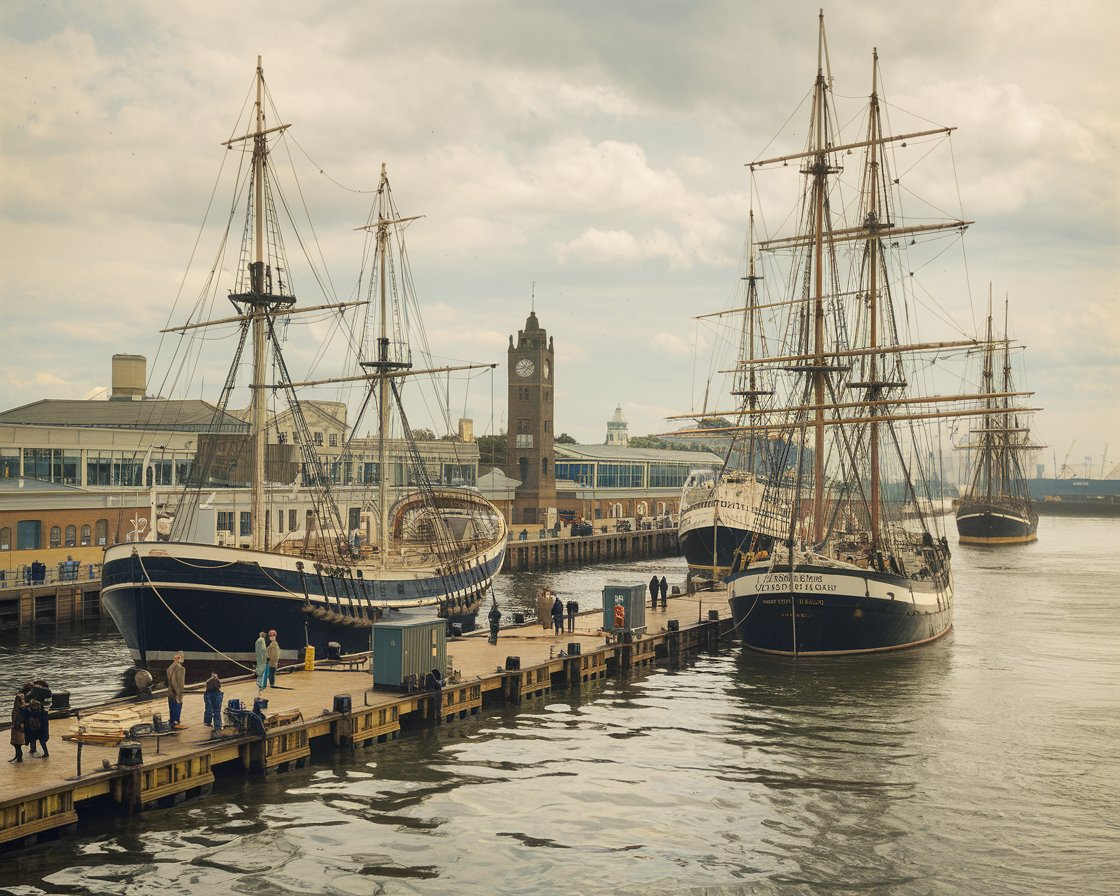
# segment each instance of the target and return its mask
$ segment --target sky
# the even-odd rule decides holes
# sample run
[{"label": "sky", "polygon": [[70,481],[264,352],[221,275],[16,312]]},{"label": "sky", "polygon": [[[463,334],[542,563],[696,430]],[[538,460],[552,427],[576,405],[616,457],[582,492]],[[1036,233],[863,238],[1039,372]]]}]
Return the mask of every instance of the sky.
[{"label": "sky", "polygon": [[[751,190],[746,162],[802,148],[804,101],[816,72],[818,3],[753,4],[733,0],[558,2],[193,2],[168,13],[162,5],[114,0],[96,4],[13,0],[0,6],[0,292],[0,408],[105,393],[113,353],[145,354],[152,371],[192,255],[207,259],[214,243],[198,233],[260,53],[272,96],[308,171],[300,180],[337,298],[348,298],[360,266],[360,226],[384,161],[402,214],[424,216],[407,231],[411,266],[432,350],[447,360],[500,364],[493,381],[474,379],[457,412],[473,418],[479,434],[505,429],[506,348],[532,308],[556,345],[556,429],[586,443],[602,442],[615,407],[621,406],[634,436],[681,426],[668,418],[701,407],[718,337],[695,316],[736,306]],[[964,240],[963,286],[936,301],[973,333],[990,291],[1011,301],[1011,335],[1027,347],[1019,382],[1032,391],[1043,463],[1120,463],[1120,116],[1116,116],[1120,7],[1106,0],[870,4],[844,1],[823,7],[836,94],[867,97],[872,48],[878,48],[886,97],[899,118],[956,127],[950,148],[957,175],[948,197],[973,224]]]}]

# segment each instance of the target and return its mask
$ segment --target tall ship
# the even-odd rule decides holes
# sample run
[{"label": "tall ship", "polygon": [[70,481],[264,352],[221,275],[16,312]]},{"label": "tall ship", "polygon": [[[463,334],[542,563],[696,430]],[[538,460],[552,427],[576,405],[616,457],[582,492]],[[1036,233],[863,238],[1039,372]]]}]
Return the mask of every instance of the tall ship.
[{"label": "tall ship", "polygon": [[746,291],[744,307],[698,317],[738,317],[738,364],[730,394],[737,406],[727,412],[706,412],[700,419],[717,421],[706,430],[714,436],[727,434],[723,466],[720,470],[700,469],[691,471],[683,486],[679,504],[678,542],[688,565],[688,582],[718,584],[729,572],[738,555],[770,548],[773,538],[782,536],[781,516],[773,512],[773,500],[763,501],[767,479],[784,454],[780,443],[749,427],[741,429],[773,394],[752,360],[766,351],[766,333],[759,300],[760,276],[755,268],[753,212],[749,215],[746,275],[742,278]]},{"label": "tall ship", "polygon": [[[940,421],[977,413],[974,394],[939,394],[936,383],[945,359],[978,348],[979,339],[924,340],[919,335],[919,285],[914,279],[925,240],[943,258],[947,242],[958,241],[971,222],[937,212],[945,203],[919,202],[916,186],[932,182],[922,174],[910,177],[913,155],[923,160],[947,143],[953,128],[924,126],[896,135],[885,130],[878,51],[872,52],[871,89],[858,136],[841,137],[822,14],[819,21],[817,69],[803,150],[750,163],[752,178],[798,178],[791,211],[766,212],[762,220],[790,222],[791,227],[759,242],[760,256],[785,293],[776,296],[778,316],[767,354],[746,362],[772,378],[774,393],[741,428],[779,439],[785,453],[763,477],[768,512],[781,515],[783,532],[768,548],[744,553],[734,561],[727,579],[728,598],[738,636],[750,650],[789,656],[834,656],[901,649],[932,642],[952,630],[954,593],[950,552],[940,517],[930,514],[933,458],[940,456]],[[752,181],[752,197],[770,197],[780,192],[770,183],[763,190]]]},{"label": "tall ship", "polygon": [[1007,335],[1007,310],[1005,302],[1005,333],[1002,346],[1002,370],[997,394],[995,369],[997,353],[990,308],[987,318],[987,338],[984,345],[980,389],[985,413],[971,430],[967,447],[971,455],[971,469],[967,488],[958,501],[955,517],[960,543],[970,545],[1003,545],[1028,543],[1036,540],[1038,517],[1033,507],[1023,467],[1024,454],[1039,447],[1029,444],[1029,427],[1024,425],[1027,412],[1014,406],[1020,393],[1013,392],[1010,340]]},{"label": "tall ship", "polygon": [[[289,126],[266,121],[267,90],[259,58],[250,131],[225,143],[245,160],[237,181],[247,207],[239,229],[232,214],[224,232],[243,233],[233,284],[227,295],[235,314],[217,318],[200,298],[197,319],[167,331],[189,337],[213,327],[235,330],[234,354],[216,405],[215,421],[225,420],[241,367],[249,367],[249,401],[247,434],[231,434],[216,427],[199,435],[196,460],[181,494],[156,506],[147,539],[110,546],[104,555],[102,600],[138,665],[165,668],[180,651],[194,675],[253,668],[255,640],[261,630],[276,629],[285,659],[294,660],[309,646],[321,657],[332,647],[346,653],[370,649],[372,624],[390,614],[432,615],[469,630],[503,560],[507,535],[504,515],[476,490],[433,483],[418,451],[401,396],[412,379],[495,366],[414,367],[409,326],[415,327],[411,278],[402,231],[415,218],[402,216],[395,205],[384,165],[367,224],[371,263],[364,299],[298,307],[282,238],[281,219],[292,219],[271,152]],[[375,460],[361,464],[360,477],[369,487],[364,503],[344,513],[337,498],[339,471],[324,464],[300,397],[316,387],[354,390],[362,407],[340,458],[344,459],[368,411],[377,430]],[[340,374],[298,382],[291,376],[284,350],[290,322],[302,313],[318,324],[335,323],[351,350]],[[199,521],[228,470],[242,470],[251,487],[250,509],[241,516],[245,543],[205,543]],[[272,495],[289,487],[310,497],[305,519],[284,521],[282,510],[272,511]],[[322,361],[334,354],[325,340],[304,353]],[[389,453],[391,435],[401,432],[405,456]],[[268,428],[282,413],[287,424],[270,443]],[[207,288],[217,291],[212,271]],[[313,270],[319,284],[329,280]]]}]

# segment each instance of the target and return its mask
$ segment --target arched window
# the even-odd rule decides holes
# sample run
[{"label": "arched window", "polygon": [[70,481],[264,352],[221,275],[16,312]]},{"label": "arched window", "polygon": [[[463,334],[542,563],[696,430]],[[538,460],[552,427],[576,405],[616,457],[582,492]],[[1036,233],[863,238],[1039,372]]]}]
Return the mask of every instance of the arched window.
[{"label": "arched window", "polygon": [[11,550],[11,527],[4,527],[0,529],[0,550],[5,551]]},{"label": "arched window", "polygon": [[548,459],[542,457],[541,463],[542,471],[542,478],[547,480],[548,476]]},{"label": "arched window", "polygon": [[610,514],[611,518],[622,518],[622,507],[621,503],[612,503],[610,509]]},{"label": "arched window", "polygon": [[50,540],[49,544],[51,548],[56,548],[61,546],[62,534],[61,527],[55,526],[50,529]]},{"label": "arched window", "polygon": [[107,518],[96,521],[95,528],[95,533],[96,545],[103,546],[107,545],[108,523]]},{"label": "arched window", "polygon": [[526,485],[528,481],[529,465],[529,460],[523,456],[519,458],[519,470],[521,482]]},{"label": "arched window", "polygon": [[72,525],[66,526],[65,535],[65,546],[69,547],[73,547],[77,545],[77,531],[76,526]]},{"label": "arched window", "polygon": [[648,515],[648,508],[646,503],[647,502],[643,501],[638,503],[636,511],[638,515],[644,516]]},{"label": "arched window", "polygon": [[81,545],[86,546],[91,545],[91,528],[88,524],[81,527]]}]

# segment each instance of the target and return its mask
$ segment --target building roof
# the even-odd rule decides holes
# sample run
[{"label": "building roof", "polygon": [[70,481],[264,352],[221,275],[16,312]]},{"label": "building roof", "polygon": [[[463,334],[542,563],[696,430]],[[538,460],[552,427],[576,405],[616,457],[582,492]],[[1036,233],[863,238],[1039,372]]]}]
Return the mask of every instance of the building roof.
[{"label": "building roof", "polygon": [[38,426],[52,426],[193,432],[245,432],[248,426],[231,414],[220,414],[215,406],[202,400],[51,400],[39,401],[0,413],[0,424]]},{"label": "building roof", "polygon": [[708,451],[691,451],[670,449],[640,448],[618,445],[609,445],[555,444],[554,449],[557,460],[576,460],[618,462],[669,462],[703,467],[723,464],[721,456]]}]

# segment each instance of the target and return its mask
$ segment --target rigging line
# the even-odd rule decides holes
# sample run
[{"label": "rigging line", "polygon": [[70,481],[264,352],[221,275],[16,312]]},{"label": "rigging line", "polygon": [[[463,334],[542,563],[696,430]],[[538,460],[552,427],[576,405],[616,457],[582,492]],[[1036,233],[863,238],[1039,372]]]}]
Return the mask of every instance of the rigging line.
[{"label": "rigging line", "polygon": [[153,592],[171,615],[191,634],[217,654],[225,658],[235,665],[247,671],[254,671],[254,670],[215,647],[183,620],[167,602],[159,591],[147,570],[142,556],[138,552],[136,555],[145,580],[147,581]]}]

